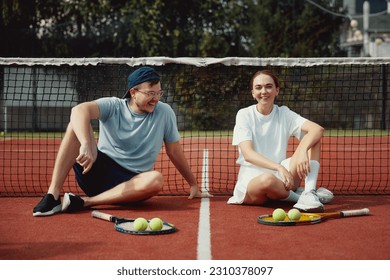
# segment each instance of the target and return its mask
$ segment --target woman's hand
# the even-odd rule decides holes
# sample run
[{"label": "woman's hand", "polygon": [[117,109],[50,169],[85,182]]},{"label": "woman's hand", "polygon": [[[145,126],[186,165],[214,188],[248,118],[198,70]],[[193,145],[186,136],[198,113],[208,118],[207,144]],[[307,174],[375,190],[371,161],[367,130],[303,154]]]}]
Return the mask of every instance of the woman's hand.
[{"label": "woman's hand", "polygon": [[294,180],[292,175],[284,166],[280,165],[279,166],[277,169],[277,171],[281,177],[282,180],[284,184],[286,190],[292,190],[294,186]]}]

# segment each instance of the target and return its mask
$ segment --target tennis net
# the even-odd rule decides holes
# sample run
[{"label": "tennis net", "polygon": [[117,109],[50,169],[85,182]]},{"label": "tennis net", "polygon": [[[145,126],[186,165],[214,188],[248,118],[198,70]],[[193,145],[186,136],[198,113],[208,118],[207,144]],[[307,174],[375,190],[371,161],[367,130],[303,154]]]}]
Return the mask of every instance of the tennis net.
[{"label": "tennis net", "polygon": [[[390,194],[390,103],[389,99],[390,83],[390,58],[184,58],[148,57],[144,58],[82,58],[0,58],[0,165],[0,196],[40,196],[46,192],[51,178],[55,157],[69,119],[71,108],[78,103],[108,96],[122,97],[126,88],[126,77],[140,65],[152,65],[162,76],[162,87],[166,93],[161,100],[171,105],[176,114],[184,150],[192,168],[203,188],[217,195],[232,195],[239,168],[235,161],[238,155],[237,148],[231,145],[232,134],[237,110],[254,104],[249,85],[251,77],[258,69],[273,69],[281,79],[281,91],[275,103],[285,105],[305,117],[318,123],[326,129],[322,144],[321,167],[318,184],[331,190],[337,194]],[[166,177],[162,195],[183,195],[188,193],[188,186],[169,160],[163,147],[155,166]],[[64,185],[64,191],[79,192],[74,176],[71,171]],[[289,153],[296,147],[297,141],[290,139]],[[92,122],[94,130],[98,138],[98,123]]]}]

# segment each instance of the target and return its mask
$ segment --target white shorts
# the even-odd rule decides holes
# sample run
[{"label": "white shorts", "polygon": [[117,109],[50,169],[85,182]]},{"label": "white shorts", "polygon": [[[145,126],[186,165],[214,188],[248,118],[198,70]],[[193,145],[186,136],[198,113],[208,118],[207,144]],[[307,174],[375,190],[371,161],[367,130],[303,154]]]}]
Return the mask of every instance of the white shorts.
[{"label": "white shorts", "polygon": [[[237,180],[232,197],[230,197],[227,203],[230,204],[242,204],[244,200],[249,182],[254,178],[261,175],[265,173],[274,174],[277,178],[281,180],[281,178],[278,172],[263,168],[252,165],[253,166],[241,166],[239,172]],[[281,163],[288,171],[291,157],[282,161]]]}]

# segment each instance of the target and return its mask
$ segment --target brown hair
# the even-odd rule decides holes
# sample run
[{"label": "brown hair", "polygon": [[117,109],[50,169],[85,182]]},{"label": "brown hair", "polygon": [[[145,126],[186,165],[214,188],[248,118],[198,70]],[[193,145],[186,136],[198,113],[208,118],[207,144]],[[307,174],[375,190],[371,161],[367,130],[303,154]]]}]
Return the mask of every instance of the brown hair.
[{"label": "brown hair", "polygon": [[250,89],[253,89],[253,85],[254,79],[258,76],[262,74],[270,76],[273,80],[276,88],[279,88],[279,78],[270,70],[260,70],[262,71],[257,71],[252,77],[251,81],[250,82]]}]

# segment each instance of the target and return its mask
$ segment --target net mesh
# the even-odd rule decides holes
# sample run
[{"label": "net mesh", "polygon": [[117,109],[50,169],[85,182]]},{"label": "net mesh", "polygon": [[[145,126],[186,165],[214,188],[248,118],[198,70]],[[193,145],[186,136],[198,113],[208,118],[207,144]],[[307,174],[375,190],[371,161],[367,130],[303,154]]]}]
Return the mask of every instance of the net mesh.
[{"label": "net mesh", "polygon": [[[225,58],[221,59],[205,58],[71,59],[33,59],[0,58],[0,164],[0,196],[39,196],[46,193],[52,174],[55,157],[69,119],[71,108],[78,103],[108,96],[122,97],[126,88],[126,79],[129,73],[141,65],[152,65],[162,76],[162,84],[165,94],[161,101],[170,104],[176,114],[183,147],[192,169],[203,188],[217,195],[230,195],[233,191],[239,168],[235,161],[238,155],[237,148],[231,145],[235,116],[239,109],[254,104],[250,91],[249,82],[254,72],[265,68],[275,70],[281,81],[281,91],[276,101],[277,105],[285,105],[305,117],[318,123],[326,129],[322,142],[321,166],[318,184],[331,190],[337,194],[390,194],[390,138],[389,101],[390,59],[324,59],[295,59]],[[163,148],[154,167],[166,177],[162,195],[188,195],[189,187],[170,161]],[[74,174],[70,172],[62,191],[81,193],[75,181]],[[298,143],[292,138],[288,150],[290,155]],[[97,122],[92,122],[97,139],[99,134]]]}]

